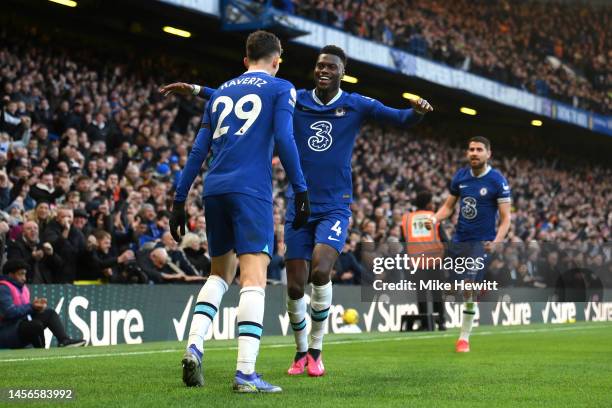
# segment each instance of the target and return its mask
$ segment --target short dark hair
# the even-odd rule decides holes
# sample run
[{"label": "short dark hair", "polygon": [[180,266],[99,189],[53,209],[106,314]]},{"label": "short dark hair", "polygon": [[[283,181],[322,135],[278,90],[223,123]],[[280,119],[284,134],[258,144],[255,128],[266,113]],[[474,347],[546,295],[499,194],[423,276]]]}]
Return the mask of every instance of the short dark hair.
[{"label": "short dark hair", "polygon": [[19,259],[11,259],[13,260],[8,260],[3,267],[3,272],[6,276],[7,274],[17,272],[18,270],[25,269],[26,271],[30,268],[29,267],[28,263],[23,260]]},{"label": "short dark hair", "polygon": [[277,36],[269,32],[261,30],[257,30],[249,35],[246,42],[246,56],[251,61],[256,61],[265,58],[272,57],[274,53],[282,54],[282,50],[280,41]]},{"label": "short dark hair", "polygon": [[347,64],[347,57],[345,53],[342,48],[339,47],[334,45],[326,45],[320,50],[319,55],[324,54],[330,54],[339,57],[342,61],[345,68]]},{"label": "short dark hair", "polygon": [[171,217],[172,219],[172,214],[170,211],[164,210],[163,211],[159,211],[157,214],[157,220],[160,220],[165,217],[170,219]]},{"label": "short dark hair", "polygon": [[432,199],[432,193],[428,190],[422,190],[417,193],[417,195],[415,201],[415,206],[419,209],[425,209]]},{"label": "short dark hair", "polygon": [[471,137],[468,141],[468,148],[470,143],[475,142],[484,144],[487,150],[489,150],[491,149],[491,145],[490,141],[486,138],[482,136],[473,136],[475,137]]}]

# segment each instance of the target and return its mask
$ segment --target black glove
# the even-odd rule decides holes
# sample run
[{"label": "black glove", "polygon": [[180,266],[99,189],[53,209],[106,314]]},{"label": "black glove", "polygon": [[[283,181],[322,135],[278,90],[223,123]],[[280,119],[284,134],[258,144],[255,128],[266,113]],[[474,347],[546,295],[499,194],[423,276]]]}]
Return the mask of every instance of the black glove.
[{"label": "black glove", "polygon": [[304,226],[308,221],[309,217],[311,213],[310,204],[307,190],[299,193],[295,193],[294,201],[295,203],[295,217],[293,221],[292,225],[294,229],[298,229]]},{"label": "black glove", "polygon": [[180,202],[174,201],[172,209],[172,213],[170,221],[170,231],[173,238],[177,243],[180,243],[181,239],[186,233],[186,229],[185,227],[186,223],[185,202]]}]

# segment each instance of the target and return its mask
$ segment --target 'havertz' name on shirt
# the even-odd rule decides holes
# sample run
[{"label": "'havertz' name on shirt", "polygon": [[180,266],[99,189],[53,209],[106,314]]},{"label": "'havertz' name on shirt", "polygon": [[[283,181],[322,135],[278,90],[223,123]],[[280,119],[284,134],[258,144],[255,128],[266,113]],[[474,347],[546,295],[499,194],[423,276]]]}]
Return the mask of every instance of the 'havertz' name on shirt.
[{"label": "'havertz' name on shirt", "polygon": [[241,85],[251,85],[256,86],[260,88],[264,85],[268,83],[266,80],[258,77],[240,77],[242,78],[233,79],[221,85],[219,89],[222,90],[232,86]]}]

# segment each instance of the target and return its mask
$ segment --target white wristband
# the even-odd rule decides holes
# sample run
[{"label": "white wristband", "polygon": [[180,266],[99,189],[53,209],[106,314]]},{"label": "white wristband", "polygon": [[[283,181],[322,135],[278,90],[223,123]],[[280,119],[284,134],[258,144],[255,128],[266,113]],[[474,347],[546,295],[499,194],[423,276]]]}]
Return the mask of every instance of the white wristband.
[{"label": "white wristband", "polygon": [[431,219],[432,224],[437,224],[437,218],[435,216],[431,216],[430,221]]},{"label": "white wristband", "polygon": [[195,97],[196,96],[200,93],[201,89],[201,86],[194,84],[192,84],[193,88],[192,93]]}]

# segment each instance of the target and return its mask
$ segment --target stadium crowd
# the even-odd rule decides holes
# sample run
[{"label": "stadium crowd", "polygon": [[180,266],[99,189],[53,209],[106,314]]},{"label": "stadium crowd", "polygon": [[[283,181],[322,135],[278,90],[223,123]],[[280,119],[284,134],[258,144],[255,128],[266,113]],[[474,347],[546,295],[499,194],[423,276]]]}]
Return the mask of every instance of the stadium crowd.
[{"label": "stadium crowd", "polygon": [[608,5],[593,5],[583,2],[480,0],[433,1],[429,0],[308,0],[294,2],[290,10],[297,14],[343,30],[354,35],[379,42],[458,68],[565,102],[579,108],[610,114],[612,107],[612,42],[612,7]]},{"label": "stadium crowd", "polygon": [[[202,282],[210,271],[206,237],[206,225],[201,197],[202,179],[196,179],[188,200],[189,232],[177,246],[168,232],[169,211],[177,178],[199,126],[201,101],[159,95],[161,80],[143,69],[108,62],[84,51],[67,53],[54,47],[42,47],[23,38],[16,40],[2,32],[0,52],[0,210],[1,259],[24,259],[28,264],[28,283],[69,283],[78,280],[99,280],[112,283]],[[354,197],[351,233],[334,271],[336,283],[360,283],[365,258],[364,242],[379,249],[399,242],[401,214],[411,209],[417,191],[425,187],[434,192],[436,206],[443,201],[449,179],[462,162],[464,149],[443,138],[435,126],[423,125],[410,131],[367,125],[358,139],[354,159]],[[514,202],[510,241],[528,244],[529,250],[546,256],[555,251],[560,261],[588,250],[588,262],[608,270],[612,264],[609,241],[612,218],[612,170],[585,162],[567,169],[558,161],[528,158],[518,150],[497,154],[495,163],[512,183]],[[283,267],[283,217],[286,206],[284,191],[287,181],[282,167],[276,161],[274,173],[276,247],[268,278],[280,280]],[[547,283],[528,270],[529,279],[505,264],[501,266],[517,284],[530,279]],[[543,252],[543,241],[556,242],[556,249]]]}]

